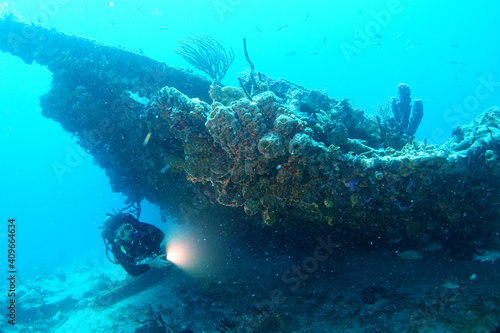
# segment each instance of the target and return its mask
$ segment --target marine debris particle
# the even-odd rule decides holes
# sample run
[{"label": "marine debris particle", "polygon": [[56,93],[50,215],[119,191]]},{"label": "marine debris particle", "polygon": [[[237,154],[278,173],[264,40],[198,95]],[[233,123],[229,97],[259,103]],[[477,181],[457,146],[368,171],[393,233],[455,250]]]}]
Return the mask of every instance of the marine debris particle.
[{"label": "marine debris particle", "polygon": [[[457,127],[448,141],[439,147],[407,139],[415,132],[422,114],[420,102],[414,101],[411,114],[409,88],[399,86],[399,99],[392,104],[398,129],[352,105],[346,100],[336,100],[282,79],[276,80],[258,72],[248,73],[240,78],[241,86],[250,92],[224,93],[220,86],[202,78],[153,60],[143,55],[100,44],[88,39],[21,23],[8,16],[0,22],[0,49],[22,58],[26,63],[39,62],[54,73],[50,92],[40,97],[43,115],[56,121],[78,138],[78,143],[91,154],[108,175],[113,190],[138,199],[143,198],[191,221],[204,216],[239,216],[240,212],[259,217],[265,224],[314,223],[334,226],[354,234],[371,235],[384,241],[401,238],[417,241],[423,236],[437,241],[451,235],[458,241],[476,239],[486,247],[494,248],[499,226],[500,192],[500,164],[498,158],[500,138],[500,110],[489,109],[467,126]],[[389,135],[392,147],[385,145]]]}]

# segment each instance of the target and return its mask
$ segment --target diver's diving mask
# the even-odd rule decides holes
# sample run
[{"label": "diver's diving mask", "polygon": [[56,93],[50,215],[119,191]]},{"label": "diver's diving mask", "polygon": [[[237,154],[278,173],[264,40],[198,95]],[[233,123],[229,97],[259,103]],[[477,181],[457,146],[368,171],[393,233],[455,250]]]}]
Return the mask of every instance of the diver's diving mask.
[{"label": "diver's diving mask", "polygon": [[129,223],[126,223],[122,225],[117,229],[116,234],[117,237],[123,240],[128,238],[129,237],[133,230],[133,226]]}]

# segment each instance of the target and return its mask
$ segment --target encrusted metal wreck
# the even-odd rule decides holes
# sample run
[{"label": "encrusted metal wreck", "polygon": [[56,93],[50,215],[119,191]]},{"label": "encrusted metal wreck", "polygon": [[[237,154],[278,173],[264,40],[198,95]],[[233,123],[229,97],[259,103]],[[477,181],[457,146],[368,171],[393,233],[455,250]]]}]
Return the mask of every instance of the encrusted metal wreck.
[{"label": "encrusted metal wreck", "polygon": [[[90,153],[109,176],[113,190],[127,195],[132,200],[146,199],[175,214],[181,215],[190,211],[215,215],[230,206],[249,215],[260,216],[265,224],[284,225],[313,223],[334,226],[356,235],[366,235],[370,238],[392,239],[404,237],[417,241],[424,237],[432,239],[477,240],[490,247],[499,246],[496,234],[500,229],[500,161],[500,110],[489,109],[468,126],[457,127],[448,141],[440,147],[411,139],[415,124],[405,124],[405,129],[398,129],[393,120],[377,118],[351,106],[347,100],[337,101],[317,91],[311,91],[283,79],[277,80],[252,71],[240,80],[242,88],[216,86],[204,78],[130,51],[101,44],[92,40],[19,22],[11,17],[0,20],[0,49],[22,59],[29,64],[35,62],[47,67],[54,75],[50,92],[40,98],[43,115],[56,121],[78,138],[78,143]],[[414,112],[420,113],[421,102],[415,102]]]}]

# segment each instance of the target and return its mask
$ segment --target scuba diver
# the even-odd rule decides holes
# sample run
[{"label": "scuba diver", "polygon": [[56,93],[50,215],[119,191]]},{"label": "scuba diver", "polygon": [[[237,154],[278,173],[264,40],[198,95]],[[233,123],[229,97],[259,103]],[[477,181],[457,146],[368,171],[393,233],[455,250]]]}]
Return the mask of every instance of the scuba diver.
[{"label": "scuba diver", "polygon": [[[130,275],[135,276],[141,275],[152,268],[169,268],[172,263],[167,260],[161,245],[166,235],[155,226],[138,221],[140,214],[140,205],[136,208],[137,218],[129,213],[121,213],[132,206],[127,207],[114,214],[109,214],[102,227],[102,235],[106,248],[106,254],[108,258],[112,263],[121,265]],[[109,256],[109,251],[111,251],[114,257],[114,262]]]}]

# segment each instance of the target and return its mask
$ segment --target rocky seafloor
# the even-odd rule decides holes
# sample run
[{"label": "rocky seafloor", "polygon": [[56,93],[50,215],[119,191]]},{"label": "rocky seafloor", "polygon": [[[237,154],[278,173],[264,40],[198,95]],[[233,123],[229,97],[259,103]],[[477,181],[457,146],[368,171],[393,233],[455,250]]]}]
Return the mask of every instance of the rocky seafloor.
[{"label": "rocky seafloor", "polygon": [[[410,247],[404,240],[382,247],[356,248],[353,244],[334,241],[330,235],[318,235],[305,240],[298,235],[289,235],[289,242],[266,247],[262,241],[240,238],[238,242],[214,235],[203,238],[211,245],[214,258],[209,255],[196,275],[189,274],[175,267],[163,271],[153,270],[139,277],[129,277],[119,265],[113,265],[106,261],[105,256],[91,256],[53,271],[48,270],[24,278],[19,291],[17,325],[4,330],[6,332],[183,332],[384,332],[494,332],[500,323],[500,286],[494,282],[500,279],[500,262],[483,262],[442,248],[441,244],[431,243],[421,247]],[[269,236],[263,234],[261,240]]]}]

